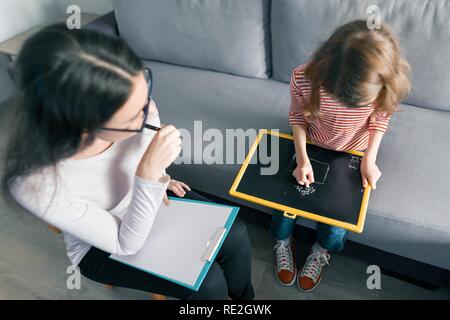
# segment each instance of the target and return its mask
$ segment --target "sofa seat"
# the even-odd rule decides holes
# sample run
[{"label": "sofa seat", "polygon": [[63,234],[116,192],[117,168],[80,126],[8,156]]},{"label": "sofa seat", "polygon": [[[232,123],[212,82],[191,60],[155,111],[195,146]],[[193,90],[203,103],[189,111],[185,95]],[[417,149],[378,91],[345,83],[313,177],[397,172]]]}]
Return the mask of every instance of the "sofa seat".
[{"label": "sofa seat", "polygon": [[[426,109],[409,105],[401,105],[402,111],[395,114],[383,139],[377,162],[383,173],[376,190],[372,192],[364,232],[360,234],[350,234],[348,239],[394,254],[450,270],[450,188],[447,181],[450,176],[450,143],[444,143],[450,136],[450,112]],[[145,62],[154,71],[154,98],[158,106],[162,123],[170,124],[193,131],[194,121],[201,120],[203,129],[216,128],[225,133],[224,129],[277,128],[282,132],[290,132],[287,117],[290,100],[288,84],[273,80],[255,79],[150,61]],[[172,165],[168,171],[174,178],[187,182],[195,189],[270,213],[274,210],[231,197],[228,192],[241,164],[197,164],[193,165]],[[192,150],[191,157],[201,159],[201,150]],[[299,224],[314,227],[314,222],[298,219]],[[247,142],[246,151],[250,148]]]}]

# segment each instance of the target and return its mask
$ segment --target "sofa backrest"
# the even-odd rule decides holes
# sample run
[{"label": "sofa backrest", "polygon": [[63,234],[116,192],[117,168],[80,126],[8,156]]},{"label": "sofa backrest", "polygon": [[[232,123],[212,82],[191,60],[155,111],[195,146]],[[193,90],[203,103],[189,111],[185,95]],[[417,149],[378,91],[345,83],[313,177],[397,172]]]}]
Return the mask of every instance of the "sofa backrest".
[{"label": "sofa backrest", "polygon": [[450,1],[442,0],[324,0],[317,1],[303,0],[272,0],[271,13],[272,53],[272,70],[274,78],[281,81],[288,82],[292,71],[298,65],[307,62],[318,46],[327,39],[338,26],[355,19],[366,19],[369,15],[366,10],[372,5],[377,5],[380,9],[381,16],[384,21],[390,24],[400,41],[404,56],[412,66],[412,92],[405,102],[418,106],[450,111]]},{"label": "sofa backrest", "polygon": [[120,35],[141,58],[235,74],[249,77],[266,78],[270,77],[270,0],[163,0],[159,1],[139,0],[128,1],[118,0],[112,0]]}]

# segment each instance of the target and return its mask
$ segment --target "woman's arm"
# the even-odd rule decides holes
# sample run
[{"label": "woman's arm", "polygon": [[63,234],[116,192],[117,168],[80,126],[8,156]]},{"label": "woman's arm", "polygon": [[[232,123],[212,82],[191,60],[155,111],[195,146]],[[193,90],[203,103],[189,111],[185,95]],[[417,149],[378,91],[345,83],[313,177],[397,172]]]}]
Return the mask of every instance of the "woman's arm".
[{"label": "woman's arm", "polygon": [[121,220],[106,210],[88,201],[75,201],[56,198],[51,200],[52,191],[48,189],[39,190],[39,194],[27,192],[30,185],[25,183],[15,185],[11,190],[13,197],[26,209],[48,223],[70,234],[84,242],[112,254],[125,255],[131,255],[137,253],[143,246],[150,231],[168,185],[170,179],[169,175],[164,175],[157,181],[151,181],[135,176],[133,191],[129,205]]}]

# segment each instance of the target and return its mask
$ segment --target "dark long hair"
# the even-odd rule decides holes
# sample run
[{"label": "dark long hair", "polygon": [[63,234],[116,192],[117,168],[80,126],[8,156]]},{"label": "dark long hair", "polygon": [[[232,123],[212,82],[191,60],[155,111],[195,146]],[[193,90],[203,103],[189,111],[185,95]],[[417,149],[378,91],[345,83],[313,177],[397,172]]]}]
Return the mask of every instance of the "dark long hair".
[{"label": "dark long hair", "polygon": [[[34,172],[45,167],[55,167],[59,161],[72,156],[84,146],[91,144],[94,140],[96,129],[109,120],[118,109],[126,102],[132,91],[132,77],[138,75],[143,69],[143,63],[121,39],[111,37],[92,30],[68,30],[64,24],[56,24],[45,28],[28,39],[21,50],[16,61],[17,73],[17,91],[15,97],[15,105],[11,119],[14,123],[9,124],[10,133],[4,156],[4,167],[1,190],[7,200],[11,200],[8,186],[14,179]],[[90,136],[82,143],[82,132],[88,132]]]}]

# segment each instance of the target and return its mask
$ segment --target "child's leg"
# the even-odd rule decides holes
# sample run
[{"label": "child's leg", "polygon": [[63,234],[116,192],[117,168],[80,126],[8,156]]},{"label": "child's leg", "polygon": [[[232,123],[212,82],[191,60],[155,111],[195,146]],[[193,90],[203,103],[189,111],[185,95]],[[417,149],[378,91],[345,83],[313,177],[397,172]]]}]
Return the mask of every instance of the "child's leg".
[{"label": "child's leg", "polygon": [[295,225],[295,219],[284,217],[284,212],[276,211],[273,215],[269,232],[277,241],[277,242],[274,248],[276,253],[275,256],[275,274],[280,284],[287,286],[291,285],[295,282],[296,274],[296,268],[292,250],[290,238],[293,232]]},{"label": "child's leg", "polygon": [[320,281],[322,276],[323,267],[329,264],[330,256],[328,251],[340,252],[343,249],[348,233],[345,229],[320,223],[318,223],[317,228],[316,242],[313,246],[302,270],[298,277],[298,284],[299,288],[306,292],[310,291],[316,287]]},{"label": "child's leg", "polygon": [[293,219],[285,217],[283,212],[277,211],[273,214],[272,218],[269,233],[270,231],[271,236],[278,240],[288,240],[292,234],[294,229],[296,219]]},{"label": "child's leg", "polygon": [[348,233],[348,231],[340,227],[332,226],[326,224],[318,223],[317,228],[316,240],[320,247],[327,250],[335,252],[339,252],[343,250],[344,246]]}]

